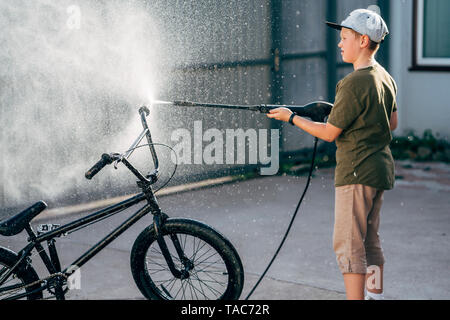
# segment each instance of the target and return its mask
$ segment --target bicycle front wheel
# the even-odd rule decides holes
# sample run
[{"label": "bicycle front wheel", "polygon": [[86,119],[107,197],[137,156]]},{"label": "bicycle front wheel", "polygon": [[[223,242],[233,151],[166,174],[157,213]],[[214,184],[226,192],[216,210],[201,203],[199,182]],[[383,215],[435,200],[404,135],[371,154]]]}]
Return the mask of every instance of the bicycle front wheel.
[{"label": "bicycle front wheel", "polygon": [[[157,241],[157,236],[153,225],[143,230],[134,243],[131,255],[131,268],[134,279],[138,287],[145,297],[149,299],[166,300],[215,300],[219,299],[229,300],[238,299],[242,291],[244,280],[243,266],[239,256],[230,241],[210,227],[198,221],[186,219],[169,219],[164,224],[160,231],[164,238],[176,268],[183,276],[176,275],[170,270]],[[176,249],[176,240],[179,244],[178,248],[182,249],[184,257],[180,258],[180,253]]]}]

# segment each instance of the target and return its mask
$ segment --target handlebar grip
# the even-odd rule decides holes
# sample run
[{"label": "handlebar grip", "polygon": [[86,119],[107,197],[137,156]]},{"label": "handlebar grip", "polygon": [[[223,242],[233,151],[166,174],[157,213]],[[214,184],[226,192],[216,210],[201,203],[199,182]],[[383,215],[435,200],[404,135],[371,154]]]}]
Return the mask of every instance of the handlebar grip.
[{"label": "handlebar grip", "polygon": [[108,154],[102,154],[102,156],[100,160],[90,169],[85,173],[85,177],[90,180],[91,179],[101,170],[107,165],[112,163],[113,161],[112,157]]}]

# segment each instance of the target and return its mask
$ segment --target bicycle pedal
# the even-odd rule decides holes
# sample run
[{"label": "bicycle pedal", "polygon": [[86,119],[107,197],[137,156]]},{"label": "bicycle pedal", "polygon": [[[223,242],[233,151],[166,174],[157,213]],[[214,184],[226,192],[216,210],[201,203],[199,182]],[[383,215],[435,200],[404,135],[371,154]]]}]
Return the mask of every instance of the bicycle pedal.
[{"label": "bicycle pedal", "polygon": [[39,235],[45,233],[46,233],[55,229],[56,229],[62,225],[58,224],[39,224],[37,227],[37,234]]}]

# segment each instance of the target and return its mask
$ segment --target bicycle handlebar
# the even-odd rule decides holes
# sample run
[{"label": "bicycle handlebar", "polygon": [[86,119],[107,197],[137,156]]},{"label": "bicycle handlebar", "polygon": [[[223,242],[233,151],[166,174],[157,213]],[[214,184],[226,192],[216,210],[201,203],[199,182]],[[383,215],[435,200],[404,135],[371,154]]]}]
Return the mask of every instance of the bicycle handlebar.
[{"label": "bicycle handlebar", "polygon": [[90,169],[85,173],[85,177],[90,180],[91,179],[100,171],[107,165],[112,163],[114,159],[111,156],[111,155],[104,153],[106,154],[103,154],[100,160]]}]

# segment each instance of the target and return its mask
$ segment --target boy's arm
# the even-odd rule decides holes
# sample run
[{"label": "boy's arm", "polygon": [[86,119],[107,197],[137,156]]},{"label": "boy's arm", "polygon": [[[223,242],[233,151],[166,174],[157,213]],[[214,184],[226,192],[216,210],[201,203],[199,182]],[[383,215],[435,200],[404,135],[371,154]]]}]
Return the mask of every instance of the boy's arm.
[{"label": "boy's arm", "polygon": [[331,143],[335,141],[339,137],[343,130],[330,124],[331,123],[326,123],[314,122],[299,116],[296,116],[293,121],[294,125],[298,127],[308,133],[318,138]]},{"label": "boy's arm", "polygon": [[[328,142],[333,142],[341,134],[343,130],[334,126],[329,123],[314,122],[307,119],[299,116],[295,116],[293,120],[294,125],[315,137]],[[267,116],[270,118],[282,121],[288,122],[290,117],[292,113],[289,109],[283,108],[279,108],[277,109],[271,110]]]},{"label": "boy's arm", "polygon": [[391,131],[395,131],[397,129],[398,123],[398,112],[396,111],[397,112],[393,112],[391,116],[390,123],[390,129]]}]

